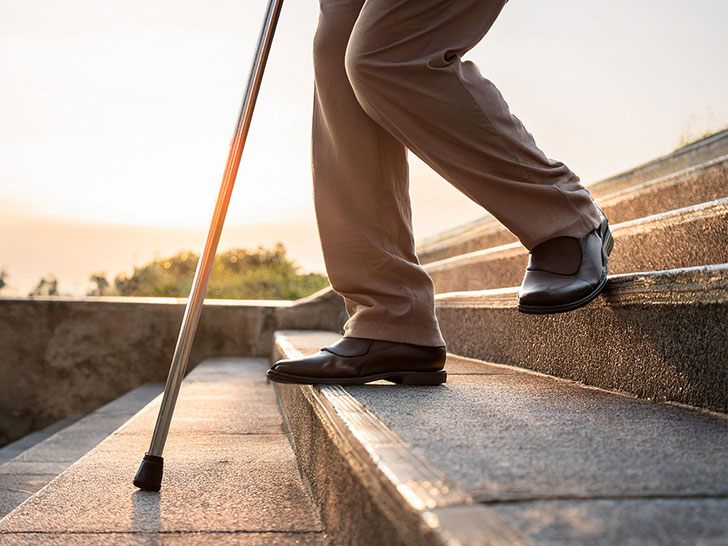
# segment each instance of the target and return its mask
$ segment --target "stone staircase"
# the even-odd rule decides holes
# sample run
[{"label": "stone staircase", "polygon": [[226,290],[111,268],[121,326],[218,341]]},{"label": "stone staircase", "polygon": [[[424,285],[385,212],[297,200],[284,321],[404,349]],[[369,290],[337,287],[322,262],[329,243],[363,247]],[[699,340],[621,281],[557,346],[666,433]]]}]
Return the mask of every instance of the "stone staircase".
[{"label": "stone staircase", "polygon": [[[504,228],[489,216],[423,241],[417,251],[436,287],[436,311],[448,348],[448,384],[428,389],[379,383],[358,387],[276,385],[302,469],[334,543],[381,544],[728,544],[728,131],[590,187],[593,195],[610,219],[617,244],[610,260],[610,278],[604,294],[586,308],[560,315],[536,316],[516,312],[517,294],[528,256]],[[272,360],[312,353],[339,338],[338,332],[278,331]]]},{"label": "stone staircase", "polygon": [[[147,385],[68,425],[10,447],[0,470],[0,544],[352,544],[381,545],[590,544],[600,545],[677,544],[725,545],[728,541],[728,131],[589,187],[612,223],[616,244],[610,259],[610,277],[605,293],[585,308],[556,316],[523,315],[516,311],[516,294],[528,256],[491,216],[422,241],[417,252],[435,282],[438,318],[448,345],[448,383],[438,387],[408,387],[379,382],[361,387],[273,385],[264,380],[266,359],[247,357],[210,358],[191,371],[183,383],[165,455],[165,475],[161,493],[135,491],[131,481],[149,439],[159,403],[159,385]],[[305,303],[316,311],[308,321],[301,306],[294,319],[278,319],[270,359],[308,354],[338,339],[341,331],[318,330],[322,323],[337,323],[343,306],[333,307],[331,290]]]}]

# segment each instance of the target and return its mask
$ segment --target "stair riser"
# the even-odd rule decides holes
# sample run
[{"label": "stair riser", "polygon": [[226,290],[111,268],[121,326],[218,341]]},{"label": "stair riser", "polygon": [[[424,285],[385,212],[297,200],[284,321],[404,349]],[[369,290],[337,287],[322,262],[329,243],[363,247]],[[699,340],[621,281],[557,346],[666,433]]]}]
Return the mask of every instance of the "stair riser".
[{"label": "stair riser", "polygon": [[470,233],[451,241],[435,247],[427,248],[417,251],[418,258],[421,264],[425,264],[463,254],[494,247],[518,242],[517,237],[510,232],[493,218],[489,220]]},{"label": "stair riser", "polygon": [[717,288],[708,289],[710,282],[697,277],[688,291],[675,295],[666,281],[651,294],[642,292],[638,286],[628,283],[616,288],[612,281],[603,295],[586,307],[568,313],[553,315],[524,315],[515,310],[516,292],[511,291],[470,301],[437,300],[437,316],[450,353],[521,367],[603,388],[628,392],[640,397],[673,401],[721,412],[728,412],[728,337],[724,331],[728,319],[727,284],[724,277]]},{"label": "stair riser", "polygon": [[[728,262],[728,203],[721,203],[711,207],[694,210],[678,216],[674,215],[660,216],[642,223],[614,226],[612,230],[616,243],[609,261],[609,273],[613,274],[670,269]],[[453,259],[446,262],[436,262],[425,266],[435,285],[436,293],[442,293],[461,290],[477,290],[515,286],[521,283],[528,260],[528,252],[523,246],[517,245]]]},{"label": "stair riser", "polygon": [[596,199],[607,215],[610,223],[615,224],[659,213],[715,200],[728,196],[728,158],[705,169],[701,169],[684,176],[677,176],[643,186],[640,191],[632,191],[628,190],[610,194],[601,198]]},{"label": "stair riser", "polygon": [[[683,175],[675,176],[617,193],[594,197],[607,216],[611,224],[614,224],[722,198],[728,196],[728,158],[704,168],[696,168]],[[490,219],[481,225],[448,241],[446,240],[439,244],[421,248],[418,252],[419,261],[424,264],[474,251],[517,242],[517,238],[494,219]]]}]

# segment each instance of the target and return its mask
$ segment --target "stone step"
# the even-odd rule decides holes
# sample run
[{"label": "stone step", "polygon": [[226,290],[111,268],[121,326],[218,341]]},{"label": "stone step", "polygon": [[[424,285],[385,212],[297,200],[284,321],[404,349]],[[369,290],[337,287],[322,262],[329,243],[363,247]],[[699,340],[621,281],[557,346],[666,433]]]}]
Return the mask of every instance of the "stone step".
[{"label": "stone step", "polygon": [[589,190],[597,196],[605,195],[669,175],[713,160],[720,157],[728,155],[728,130],[724,130],[680,148],[666,155],[657,158],[611,177],[589,185]]},{"label": "stone step", "polygon": [[72,414],[40,430],[35,431],[7,445],[0,449],[0,465],[12,459],[23,452],[76,422],[84,416],[83,414]]},{"label": "stone step", "polygon": [[[380,382],[359,387],[276,385],[305,477],[322,509],[322,519],[331,518],[342,527],[349,544],[417,544],[417,531],[406,532],[410,512],[420,513],[421,529],[437,532],[443,543],[456,544],[508,544],[512,543],[616,545],[726,544],[728,537],[725,515],[728,507],[728,418],[682,406],[652,402],[584,386],[524,370],[448,354],[448,383],[437,387],[407,387]],[[309,354],[340,338],[331,332],[277,332],[275,358]],[[371,536],[346,534],[363,520]],[[389,524],[387,541],[374,533]]]},{"label": "stone step", "polygon": [[[728,158],[728,130],[715,134],[677,150],[672,153],[603,180],[587,185],[593,197],[597,199],[654,181],[690,173],[695,168],[699,169],[723,162]],[[468,230],[476,227],[482,223],[491,221],[494,219],[487,214],[482,218],[418,240],[418,251],[425,251],[427,247],[451,237],[455,237]],[[712,199],[711,197],[703,197],[691,202],[683,201],[671,208],[676,208]]]},{"label": "stone step", "polygon": [[[389,546],[450,545],[510,545],[529,544],[522,534],[487,507],[477,503],[464,487],[416,451],[341,387],[281,384],[275,383],[276,389],[301,469],[319,509],[324,526],[335,544],[385,545]],[[337,333],[317,331],[278,331],[271,359],[292,358],[311,353],[339,338]]]},{"label": "stone step", "polygon": [[669,175],[642,183],[638,186],[632,186],[598,197],[598,201],[612,223],[624,222],[642,217],[722,198],[728,197],[728,154],[709,162]]},{"label": "stone step", "polygon": [[[85,416],[72,416],[38,433],[33,433],[14,443],[26,447],[11,459],[0,465],[0,519],[51,481],[88,452],[127,421],[162,391],[163,384],[150,383],[139,387]],[[39,434],[44,436],[43,440],[35,442]],[[46,434],[50,430],[56,430],[51,434]]]},{"label": "stone step", "polygon": [[[728,262],[728,197],[705,203],[610,226],[616,243],[615,248],[610,257],[608,269],[613,274],[670,269]],[[520,285],[528,262],[528,252],[519,242],[469,253],[426,264],[425,268],[433,280],[436,292],[441,293],[454,291],[509,287]]]},{"label": "stone step", "polygon": [[628,392],[644,398],[673,401],[720,412],[728,412],[728,336],[725,331],[728,320],[728,263],[671,270],[610,276],[605,292],[587,306],[567,313],[548,315],[530,315],[517,312],[517,287],[477,291],[450,292],[436,295],[435,301],[438,320],[449,351],[468,357],[517,366],[607,389]]},{"label": "stone step", "polygon": [[[634,186],[614,188],[615,192],[594,196],[612,224],[618,223],[718,199],[728,196],[728,154],[693,167],[652,180],[644,181]],[[417,253],[421,263],[428,263],[462,254],[516,242],[517,238],[490,215],[478,220],[420,241],[417,247]]]},{"label": "stone step", "polygon": [[161,493],[138,491],[131,482],[149,442],[161,399],[158,397],[81,459],[0,521],[0,543],[4,545],[45,544],[238,544],[321,545],[330,543],[323,532],[319,517],[301,479],[291,445],[285,433],[274,390],[265,380],[266,360],[258,358],[221,358],[207,360],[190,372],[183,382],[165,451],[165,472]]}]

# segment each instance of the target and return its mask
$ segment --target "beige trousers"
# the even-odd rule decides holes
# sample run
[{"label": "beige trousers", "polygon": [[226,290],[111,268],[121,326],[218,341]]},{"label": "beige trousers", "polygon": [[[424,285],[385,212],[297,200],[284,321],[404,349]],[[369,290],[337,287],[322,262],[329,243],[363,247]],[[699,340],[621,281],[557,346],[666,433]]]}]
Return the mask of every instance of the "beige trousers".
[{"label": "beige trousers", "polygon": [[588,191],[566,165],[546,157],[492,83],[483,77],[473,63],[460,58],[483,38],[504,6],[504,0],[320,0],[320,17],[314,40],[315,83],[312,132],[312,166],[314,205],[325,264],[332,288],[345,299],[348,316],[343,335],[435,346],[445,344],[435,315],[433,283],[416,256],[411,219],[407,155],[407,148],[513,232],[527,249],[556,236],[582,237],[600,224],[600,217]]}]

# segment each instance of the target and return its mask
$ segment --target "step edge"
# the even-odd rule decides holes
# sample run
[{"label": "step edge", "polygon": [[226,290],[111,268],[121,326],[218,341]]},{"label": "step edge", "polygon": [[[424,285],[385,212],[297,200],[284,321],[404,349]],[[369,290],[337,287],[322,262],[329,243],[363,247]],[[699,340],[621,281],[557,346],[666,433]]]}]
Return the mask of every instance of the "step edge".
[{"label": "step edge", "polygon": [[[5,463],[9,462],[25,452],[48,439],[57,433],[75,424],[87,415],[80,413],[74,413],[60,419],[44,428],[29,433],[0,448],[0,469]],[[31,444],[25,446],[8,458],[6,454],[15,450],[15,446],[20,445],[28,439],[35,436],[38,440],[34,439]]]},{"label": "step edge", "polygon": [[[409,515],[418,517],[422,526],[433,533],[436,544],[461,544],[466,536],[468,544],[531,544],[521,533],[501,519],[493,510],[474,501],[461,484],[417,452],[342,387],[336,386],[286,385],[285,388],[294,388],[300,391],[324,426],[337,434],[339,440],[351,446],[362,464],[377,477],[390,493],[398,497],[399,505]],[[288,338],[288,334],[296,331],[287,330],[274,333],[274,352],[285,358],[299,358],[303,355]],[[460,514],[451,519],[457,520],[457,528],[453,528],[448,522],[454,511]]]},{"label": "step edge", "polygon": [[[79,457],[62,471],[55,476],[38,490],[29,496],[0,519],[0,535],[2,535],[2,525],[5,519],[10,517],[13,513],[34,497],[41,494],[45,489],[53,484],[62,475],[67,472],[82,460],[94,453],[105,442],[111,437],[129,425],[130,422],[147,410],[147,408],[157,403],[161,399],[162,391],[135,412],[128,417],[124,422],[108,434],[98,443],[88,451]],[[152,385],[158,385],[162,390],[164,385],[162,383],[150,382],[141,385],[123,394],[115,400],[100,407],[77,421],[73,425],[78,425],[85,419],[97,415],[99,410],[108,407],[118,400],[130,394],[138,389]],[[6,462],[13,462],[14,458]],[[50,440],[54,435],[45,440]],[[59,433],[67,429],[62,429]],[[17,456],[22,456],[22,453]]]},{"label": "step edge", "polygon": [[[697,303],[708,304],[725,304],[728,300],[728,263],[723,263],[655,271],[626,273],[610,275],[604,292],[597,300],[608,300],[608,305],[615,306],[626,304],[635,305],[634,296],[642,296],[640,303],[644,305],[693,303],[697,302],[688,299],[690,293],[694,297],[699,296]],[[519,287],[500,288],[466,291],[454,291],[435,294],[435,303],[437,307],[474,307],[517,308],[516,297]]]}]

